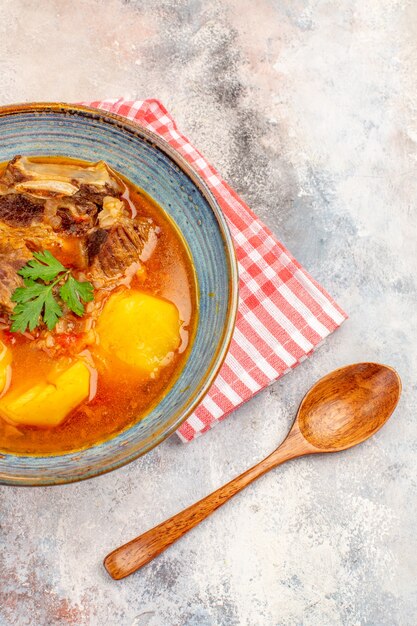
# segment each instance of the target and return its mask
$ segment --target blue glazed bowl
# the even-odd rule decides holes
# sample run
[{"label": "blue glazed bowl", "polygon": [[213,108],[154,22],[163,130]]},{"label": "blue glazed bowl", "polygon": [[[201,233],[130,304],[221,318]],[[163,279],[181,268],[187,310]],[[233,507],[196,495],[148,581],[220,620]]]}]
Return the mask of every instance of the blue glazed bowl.
[{"label": "blue glazed bowl", "polygon": [[198,282],[199,300],[199,319],[195,337],[185,365],[178,379],[165,397],[145,418],[109,440],[74,453],[46,456],[25,456],[0,453],[0,484],[21,485],[46,485],[67,483],[89,478],[117,468],[148,452],[176,430],[203,398],[218,372],[226,354],[232,335],[237,309],[237,271],[233,246],[226,222],[216,201],[202,180],[184,159],[160,137],[121,117],[85,107],[62,104],[36,104],[16,105],[0,108],[0,163],[9,160],[15,155],[59,155],[92,161],[103,160],[152,196],[177,224],[190,248]]}]

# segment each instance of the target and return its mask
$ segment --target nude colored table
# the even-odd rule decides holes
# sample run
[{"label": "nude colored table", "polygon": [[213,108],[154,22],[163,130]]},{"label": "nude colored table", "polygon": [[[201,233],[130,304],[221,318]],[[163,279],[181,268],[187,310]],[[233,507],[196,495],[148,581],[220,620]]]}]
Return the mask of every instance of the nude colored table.
[{"label": "nude colored table", "polygon": [[[416,297],[417,219],[415,45],[416,4],[380,1],[337,3],[318,1],[250,0],[111,1],[7,0],[0,6],[1,103],[35,100],[84,100],[123,96],[134,98],[158,96],[172,112],[183,130],[309,270],[351,314],[344,326],[308,361],[190,446],[172,438],[142,459],[114,473],[82,484],[36,490],[0,488],[0,626],[414,626],[417,612],[417,540]],[[301,396],[315,380],[341,364],[372,359],[393,365],[402,377],[405,391],[395,416],[373,440],[337,458],[306,458],[269,474],[135,576],[118,583],[109,579],[100,562],[107,552],[215,489],[272,450],[287,430]]]}]

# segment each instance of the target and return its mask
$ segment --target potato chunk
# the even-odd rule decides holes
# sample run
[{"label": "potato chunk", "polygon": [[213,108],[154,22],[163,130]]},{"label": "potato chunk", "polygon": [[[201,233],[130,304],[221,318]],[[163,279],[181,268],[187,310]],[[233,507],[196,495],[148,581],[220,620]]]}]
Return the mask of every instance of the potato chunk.
[{"label": "potato chunk", "polygon": [[81,360],[71,363],[59,364],[42,380],[30,386],[18,385],[0,399],[0,415],[5,419],[13,423],[33,426],[52,427],[61,423],[70,412],[89,396],[90,372],[87,366]]},{"label": "potato chunk", "polygon": [[0,340],[0,394],[3,392],[10,379],[11,373],[11,369],[10,365],[12,361],[12,355],[10,349]]},{"label": "potato chunk", "polygon": [[172,302],[138,291],[126,290],[112,295],[105,305],[97,324],[100,350],[103,354],[106,364],[111,367],[116,359],[124,365],[133,368],[138,373],[148,376],[152,373],[157,371],[166,363],[170,355],[180,346],[180,328],[181,324],[177,307]]}]

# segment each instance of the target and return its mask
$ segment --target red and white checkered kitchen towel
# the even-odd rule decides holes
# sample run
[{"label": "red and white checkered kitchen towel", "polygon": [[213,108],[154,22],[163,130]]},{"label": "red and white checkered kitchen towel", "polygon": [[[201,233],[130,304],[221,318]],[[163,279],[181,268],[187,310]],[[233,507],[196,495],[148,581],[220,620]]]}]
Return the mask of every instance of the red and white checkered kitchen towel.
[{"label": "red and white checkered kitchen towel", "polygon": [[320,342],[348,317],[326,292],[300,265],[262,222],[254,214],[177,128],[174,120],[158,100],[133,101],[119,100],[93,101],[84,104],[122,115],[159,134],[187,160],[205,181],[216,198],[229,224],[238,259],[240,299],[236,326],[229,351],[219,374],[205,398],[190,417],[185,421],[177,432],[182,441],[190,441],[206,431],[255,394],[286,373],[307,357]]}]

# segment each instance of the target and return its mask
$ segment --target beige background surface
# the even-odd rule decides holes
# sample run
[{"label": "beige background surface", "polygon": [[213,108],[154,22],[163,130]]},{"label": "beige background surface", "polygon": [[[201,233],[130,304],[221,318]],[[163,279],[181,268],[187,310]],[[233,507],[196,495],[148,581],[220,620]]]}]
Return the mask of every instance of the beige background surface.
[{"label": "beige background surface", "polygon": [[[110,475],[76,485],[40,490],[0,488],[0,626],[414,626],[417,613],[417,573],[416,268],[417,251],[416,178],[416,35],[417,11],[415,2],[395,0],[338,1],[324,0],[131,1],[111,0],[1,0],[0,5],[0,103],[36,100],[72,101],[124,96],[131,98],[159,97],[175,116],[180,127],[310,271],[350,313],[350,320],[308,361],[200,439],[187,446],[172,438],[142,459]],[[397,367],[404,381],[404,395],[395,417],[372,441],[339,457],[304,459],[265,477],[141,572],[119,584],[109,580],[100,563],[106,552],[216,488],[270,451],[286,433],[302,395],[318,377],[347,362],[375,359]]]}]

